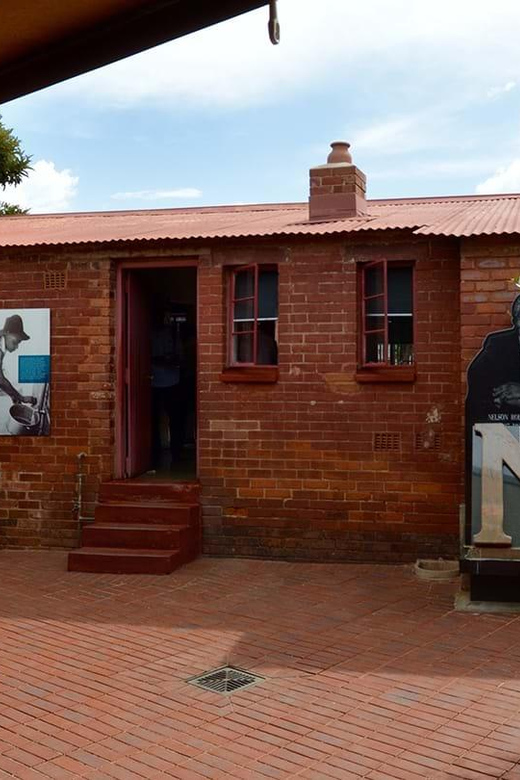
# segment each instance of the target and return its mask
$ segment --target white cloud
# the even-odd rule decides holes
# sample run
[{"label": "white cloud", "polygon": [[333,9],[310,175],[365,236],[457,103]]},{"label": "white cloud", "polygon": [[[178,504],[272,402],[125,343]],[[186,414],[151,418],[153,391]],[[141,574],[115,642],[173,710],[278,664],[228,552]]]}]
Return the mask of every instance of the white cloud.
[{"label": "white cloud", "polygon": [[451,112],[451,106],[439,106],[420,112],[381,120],[359,129],[346,129],[344,134],[350,138],[354,149],[369,152],[375,152],[386,157],[394,155],[399,155],[431,148],[438,148],[442,145],[453,145],[453,139],[450,134]]},{"label": "white cloud", "polygon": [[187,187],[170,190],[145,190],[135,191],[117,192],[111,195],[112,200],[142,200],[151,201],[167,199],[194,199],[202,196],[202,191],[196,188]]},{"label": "white cloud", "polygon": [[417,121],[415,117],[407,116],[380,122],[369,126],[361,130],[354,134],[352,141],[356,149],[373,150],[387,154],[391,154],[402,151],[403,143],[408,149],[412,136],[415,136]]},{"label": "white cloud", "polygon": [[494,167],[498,167],[500,163],[500,158],[493,160],[484,154],[480,157],[474,157],[462,159],[443,160],[433,159],[429,161],[419,162],[417,160],[403,161],[392,167],[382,167],[370,173],[370,180],[405,179],[409,180],[420,178],[436,179],[449,178],[456,176],[468,177],[485,176]]},{"label": "white cloud", "polygon": [[56,169],[55,165],[52,161],[40,160],[33,164],[32,169],[22,183],[16,187],[12,186],[7,186],[4,191],[0,190],[0,200],[16,204],[24,208],[28,208],[33,213],[43,213],[69,210],[72,202],[76,195],[79,177],[73,175],[70,170],[66,169],[60,171]]},{"label": "white cloud", "polygon": [[498,97],[503,94],[505,94],[515,89],[517,85],[516,81],[511,81],[511,80],[502,85],[490,88],[487,92],[487,98],[493,99]]},{"label": "white cloud", "polygon": [[[471,96],[462,97],[458,94],[455,99],[444,95],[442,100],[431,103],[411,113],[395,114],[382,113],[369,124],[358,126],[351,121],[351,125],[342,129],[342,135],[351,141],[354,153],[360,151],[365,154],[377,155],[385,159],[394,156],[410,155],[416,152],[429,152],[436,151],[437,159],[436,164],[441,168],[444,164],[444,154],[456,153],[466,155],[474,143],[467,135],[460,136],[457,131],[458,112],[475,102]],[[493,165],[488,163],[484,171],[490,171]],[[481,160],[485,155],[477,155]]]},{"label": "white cloud", "polygon": [[[410,0],[372,0],[369,11],[366,4],[331,0],[280,0],[279,11],[283,39],[278,47],[269,45],[266,32],[267,11],[266,7],[153,49],[53,88],[56,96],[77,95],[97,106],[124,107],[151,104],[177,111],[181,106],[241,107],[250,104],[278,101],[289,93],[321,84],[327,75],[339,86],[338,99],[342,95],[341,84],[364,89],[368,73],[381,76],[395,67],[406,67],[411,75],[424,71],[447,91],[456,78],[474,88],[476,77],[480,80],[482,95],[490,81],[511,83],[520,78],[517,37],[520,24],[520,4],[515,0],[495,0],[491,14],[488,0],[437,0],[433,3]],[[511,63],[516,63],[518,74],[511,72]]]},{"label": "white cloud", "polygon": [[477,185],[476,190],[477,194],[510,193],[520,193],[520,158],[516,158],[509,163],[509,165],[500,168],[489,178]]}]

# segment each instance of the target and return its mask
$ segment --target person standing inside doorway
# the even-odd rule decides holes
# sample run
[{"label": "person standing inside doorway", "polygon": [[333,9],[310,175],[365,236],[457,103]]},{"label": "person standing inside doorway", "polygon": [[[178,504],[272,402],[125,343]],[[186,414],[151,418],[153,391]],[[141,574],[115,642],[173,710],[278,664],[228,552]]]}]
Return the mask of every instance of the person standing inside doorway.
[{"label": "person standing inside doorway", "polygon": [[183,442],[182,431],[182,402],[180,390],[180,361],[179,346],[174,327],[174,319],[170,311],[165,311],[152,332],[152,446],[154,466],[158,469],[162,464],[163,447],[162,422],[165,416],[168,422],[169,446],[172,462],[179,458]]}]

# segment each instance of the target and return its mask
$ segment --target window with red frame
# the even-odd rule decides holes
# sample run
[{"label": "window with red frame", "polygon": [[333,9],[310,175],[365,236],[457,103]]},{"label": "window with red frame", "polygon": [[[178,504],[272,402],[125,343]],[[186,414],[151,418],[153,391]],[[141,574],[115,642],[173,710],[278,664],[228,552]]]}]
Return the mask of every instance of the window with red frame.
[{"label": "window with red frame", "polygon": [[361,269],[362,322],[361,355],[363,366],[409,366],[414,364],[414,319],[413,306],[414,270],[413,265],[383,260],[366,264]]},{"label": "window with red frame", "polygon": [[274,266],[253,265],[238,268],[232,272],[231,285],[230,318],[230,364],[236,366],[278,365],[278,271]]}]

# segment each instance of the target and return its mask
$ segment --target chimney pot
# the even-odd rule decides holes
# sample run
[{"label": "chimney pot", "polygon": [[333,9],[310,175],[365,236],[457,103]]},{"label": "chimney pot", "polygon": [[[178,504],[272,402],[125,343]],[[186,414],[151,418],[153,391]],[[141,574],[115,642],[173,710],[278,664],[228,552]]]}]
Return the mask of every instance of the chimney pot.
[{"label": "chimney pot", "polygon": [[330,144],[332,149],[327,158],[327,164],[340,163],[348,163],[352,164],[352,157],[349,152],[350,144],[343,141],[335,141]]}]

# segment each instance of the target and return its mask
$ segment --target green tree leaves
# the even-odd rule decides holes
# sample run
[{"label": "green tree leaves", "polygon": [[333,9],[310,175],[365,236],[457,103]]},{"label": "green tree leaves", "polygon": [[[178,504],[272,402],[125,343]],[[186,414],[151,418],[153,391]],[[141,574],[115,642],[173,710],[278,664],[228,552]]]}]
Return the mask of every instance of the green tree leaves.
[{"label": "green tree leaves", "polygon": [[[20,140],[14,134],[12,129],[7,128],[0,120],[0,188],[4,190],[7,185],[19,185],[30,170],[31,157],[26,154],[22,148]],[[17,206],[9,204],[5,202],[0,202],[0,215],[24,214],[28,211]]]},{"label": "green tree leaves", "polygon": [[29,213],[29,209],[24,209],[19,206],[15,204],[10,204],[4,201],[0,202],[0,216],[4,216],[21,215]]}]

